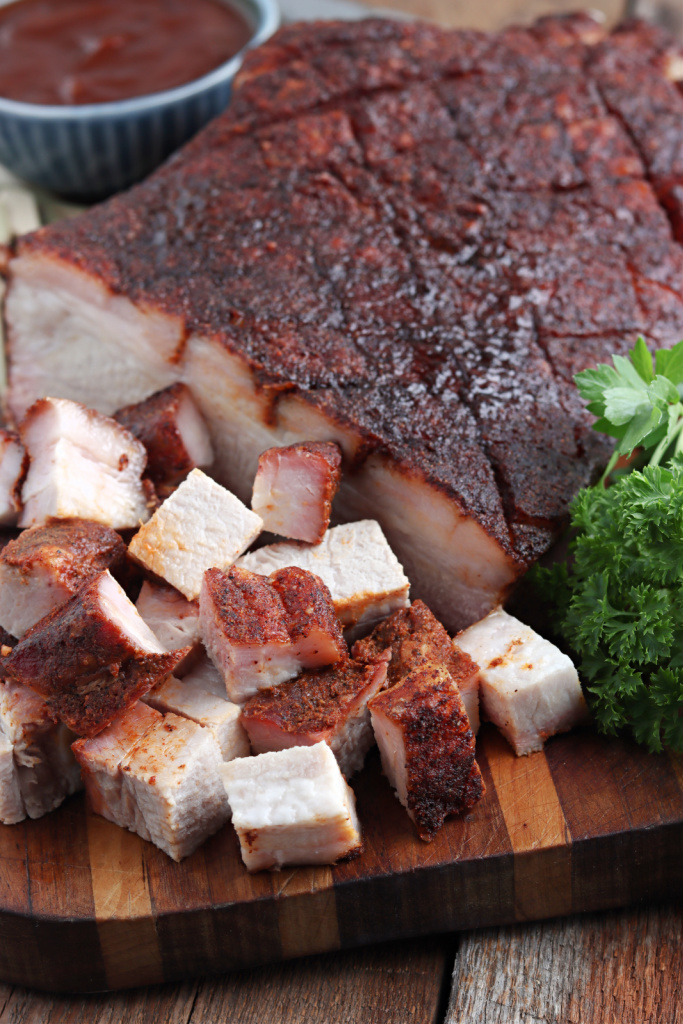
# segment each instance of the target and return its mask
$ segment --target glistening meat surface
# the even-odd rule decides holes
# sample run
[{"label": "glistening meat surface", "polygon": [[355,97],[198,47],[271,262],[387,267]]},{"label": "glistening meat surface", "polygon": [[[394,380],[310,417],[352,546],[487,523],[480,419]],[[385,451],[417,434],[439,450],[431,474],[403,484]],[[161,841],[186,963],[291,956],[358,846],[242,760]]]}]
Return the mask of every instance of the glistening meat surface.
[{"label": "glistening meat surface", "polygon": [[246,59],[230,109],[145,183],[75,220],[37,232],[21,241],[11,267],[6,312],[11,352],[11,406],[17,416],[41,393],[65,394],[109,412],[182,378],[211,427],[218,478],[247,501],[260,451],[299,440],[337,440],[348,468],[336,505],[342,518],[378,518],[415,588],[448,627],[465,626],[498,602],[564,523],[570,499],[606,456],[575,396],[572,373],[632,344],[638,332],[660,345],[683,335],[683,227],[683,99],[676,84],[671,41],[653,28],[631,23],[608,35],[583,15],[490,36],[387,21],[292,25]]}]

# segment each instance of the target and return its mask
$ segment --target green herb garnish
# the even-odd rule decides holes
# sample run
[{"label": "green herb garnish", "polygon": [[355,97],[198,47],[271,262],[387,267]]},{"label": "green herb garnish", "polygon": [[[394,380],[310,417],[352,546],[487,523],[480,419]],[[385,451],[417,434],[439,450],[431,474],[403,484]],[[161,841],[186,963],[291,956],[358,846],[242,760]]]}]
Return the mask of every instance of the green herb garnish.
[{"label": "green herb garnish", "polygon": [[[670,350],[657,351],[654,362],[641,338],[628,358],[613,356],[614,367],[606,365],[577,374],[575,381],[591,412],[598,418],[593,428],[618,439],[615,451],[601,483],[578,494],[571,506],[572,536],[569,563],[537,570],[536,577],[552,605],[554,625],[578,657],[580,673],[585,680],[597,725],[611,735],[625,728],[652,751],[661,751],[663,743],[677,751],[683,748],[683,341]],[[609,488],[604,484],[620,455],[631,456],[635,448],[642,449],[648,464],[619,477]]]}]

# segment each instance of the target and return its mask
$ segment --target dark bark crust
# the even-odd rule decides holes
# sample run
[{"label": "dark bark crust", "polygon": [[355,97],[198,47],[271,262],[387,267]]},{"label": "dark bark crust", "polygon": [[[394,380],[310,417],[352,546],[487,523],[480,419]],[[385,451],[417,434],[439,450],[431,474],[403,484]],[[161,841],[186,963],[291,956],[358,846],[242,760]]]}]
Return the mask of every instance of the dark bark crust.
[{"label": "dark bark crust", "polygon": [[358,460],[376,451],[426,479],[478,520],[520,569],[546,548],[566,518],[569,501],[606,458],[570,383],[573,373],[631,345],[640,332],[653,344],[673,344],[683,333],[683,249],[683,97],[664,72],[672,40],[649,26],[630,24],[607,36],[583,14],[489,36],[386,21],[289,26],[246,59],[230,109],[148,181],[80,218],[37,232],[20,243],[20,251],[55,255],[101,277],[112,291],[180,318],[186,330],[210,336],[245,359],[273,403],[292,390],[359,437]]}]

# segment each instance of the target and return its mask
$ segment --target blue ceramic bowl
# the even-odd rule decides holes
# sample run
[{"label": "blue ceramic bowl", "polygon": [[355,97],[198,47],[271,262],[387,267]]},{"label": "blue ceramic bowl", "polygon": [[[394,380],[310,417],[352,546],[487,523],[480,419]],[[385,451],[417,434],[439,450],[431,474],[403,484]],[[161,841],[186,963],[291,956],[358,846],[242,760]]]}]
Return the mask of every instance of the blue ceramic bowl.
[{"label": "blue ceramic bowl", "polygon": [[[83,201],[95,201],[129,186],[144,177],[211,119],[225,109],[230,99],[232,82],[244,56],[244,49],[228,61],[201,78],[171,90],[120,101],[76,106],[56,106],[25,103],[0,97],[0,162],[21,178],[67,198]],[[278,28],[280,17],[276,0],[229,0],[248,18],[254,33],[247,48],[258,46]]]}]

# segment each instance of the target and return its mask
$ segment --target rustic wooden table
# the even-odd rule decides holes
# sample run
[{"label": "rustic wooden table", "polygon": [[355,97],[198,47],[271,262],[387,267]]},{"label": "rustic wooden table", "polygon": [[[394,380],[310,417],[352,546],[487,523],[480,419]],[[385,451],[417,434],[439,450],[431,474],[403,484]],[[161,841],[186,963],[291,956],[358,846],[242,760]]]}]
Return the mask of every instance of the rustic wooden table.
[{"label": "rustic wooden table", "polygon": [[[165,1022],[172,1024],[272,1024],[304,1022],[319,1024],[424,1024],[428,1022],[504,1024],[604,1024],[611,1021],[627,1024],[675,1024],[683,1019],[678,995],[683,987],[682,906],[649,906],[534,924],[413,940],[320,956],[189,983],[92,996],[51,996],[0,984],[0,1024],[97,1024]],[[588,5],[562,0],[487,0],[477,5],[471,0],[374,0],[375,4],[420,14],[450,25],[490,28],[553,11]],[[591,0],[590,7],[600,7],[613,23],[623,10],[622,0]]]}]

